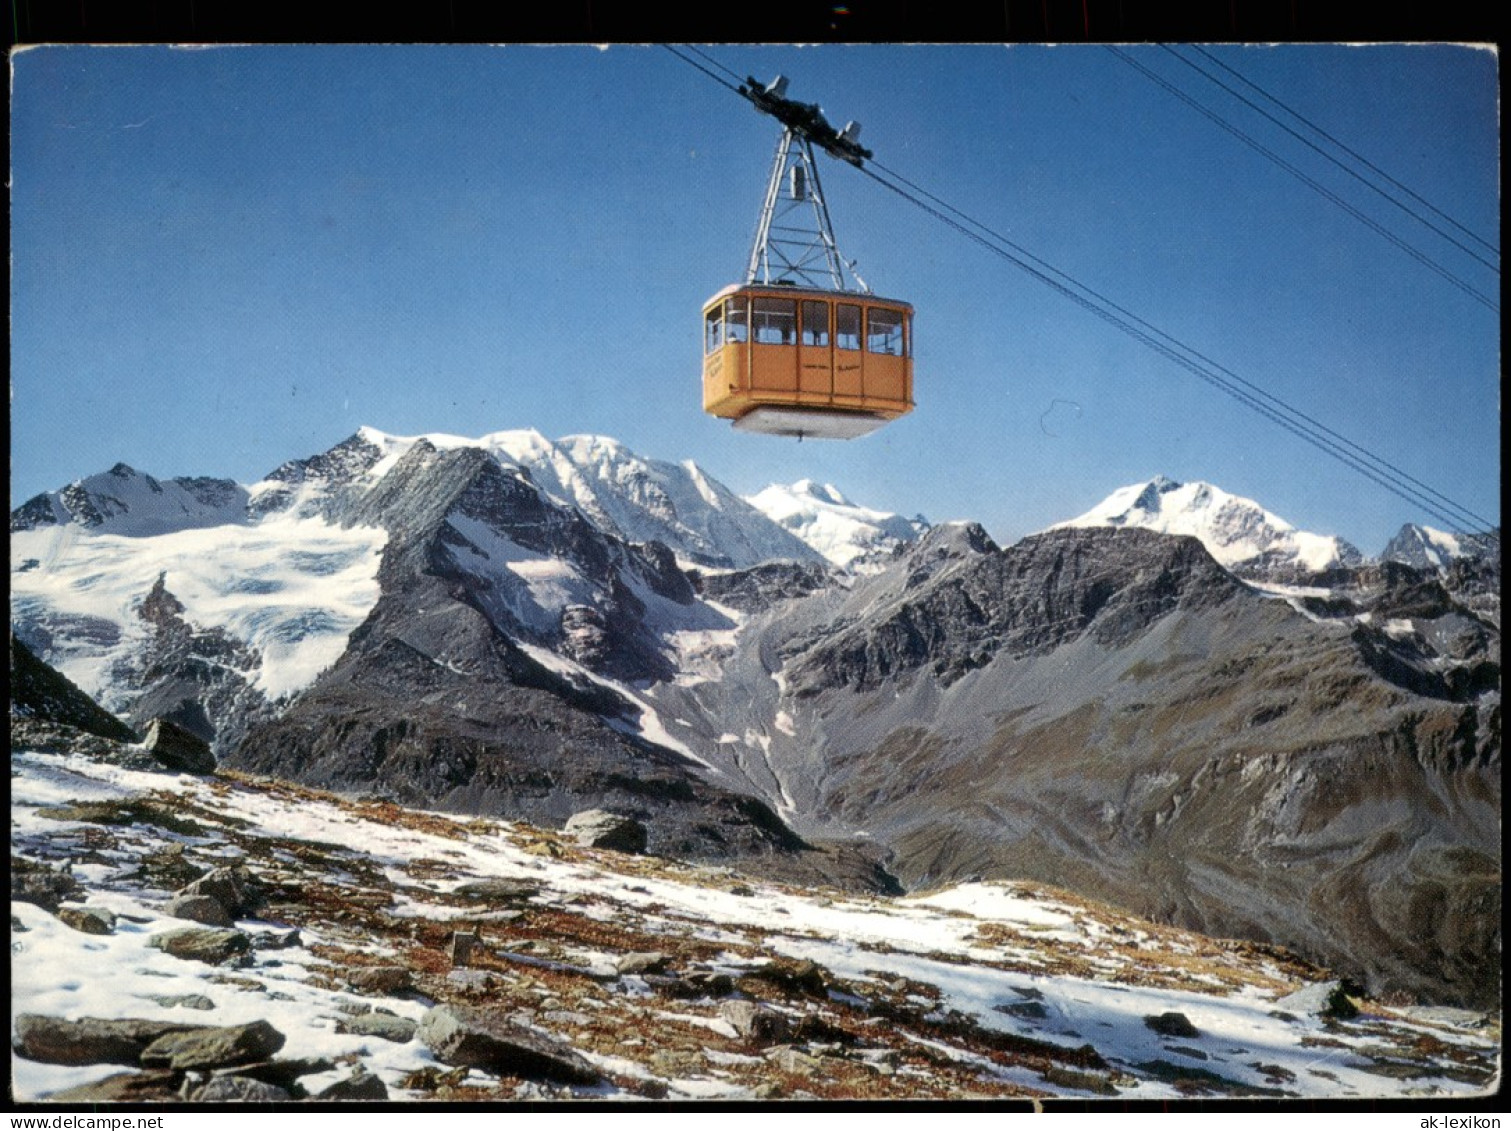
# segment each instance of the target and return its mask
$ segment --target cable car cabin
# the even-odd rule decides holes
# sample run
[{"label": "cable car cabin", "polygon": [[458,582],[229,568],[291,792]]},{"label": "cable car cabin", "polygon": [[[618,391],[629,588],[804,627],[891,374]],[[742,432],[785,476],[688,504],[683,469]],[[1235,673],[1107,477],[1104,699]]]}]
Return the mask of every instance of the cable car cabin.
[{"label": "cable car cabin", "polygon": [[779,435],[843,439],[860,437],[912,410],[912,305],[866,294],[820,290],[787,285],[749,284],[727,287],[704,304],[703,392],[705,412],[732,420],[735,429]]}]

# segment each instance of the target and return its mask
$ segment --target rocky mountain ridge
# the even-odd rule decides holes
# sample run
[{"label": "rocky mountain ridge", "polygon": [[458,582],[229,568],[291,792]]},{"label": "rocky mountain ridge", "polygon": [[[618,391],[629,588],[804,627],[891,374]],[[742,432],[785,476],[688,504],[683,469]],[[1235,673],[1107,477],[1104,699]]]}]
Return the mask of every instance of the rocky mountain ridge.
[{"label": "rocky mountain ridge", "polygon": [[[204,580],[192,555],[110,592],[127,623],[54,603],[61,588],[107,584],[31,503],[13,515],[13,623],[22,637],[79,668],[106,656],[118,707],[200,728],[228,765],[352,793],[380,792],[399,802],[558,824],[579,808],[611,808],[647,820],[654,851],[874,890],[984,877],[1037,879],[1114,900],[1164,921],[1284,944],[1383,991],[1476,1005],[1498,994],[1499,628],[1497,567],[1475,558],[1435,573],[1367,562],[1307,573],[1308,585],[1236,577],[1198,541],[1117,522],[1053,530],[1002,549],[974,524],[939,525],[857,574],[810,560],[684,571],[672,547],[615,535],[537,480],[566,466],[633,466],[605,442],[572,445],[497,433],[482,447],[452,438],[391,439],[368,429],[319,457],[287,464],[247,493],[245,524],[216,531],[226,539],[276,530],[290,539],[278,563]],[[197,612],[229,605],[266,645],[196,621]],[[318,601],[338,576],[342,593],[371,593],[334,617]],[[300,658],[270,685],[265,668],[275,642]],[[1422,907],[1432,907],[1433,936],[1421,938]],[[294,612],[288,594],[314,595]]]}]

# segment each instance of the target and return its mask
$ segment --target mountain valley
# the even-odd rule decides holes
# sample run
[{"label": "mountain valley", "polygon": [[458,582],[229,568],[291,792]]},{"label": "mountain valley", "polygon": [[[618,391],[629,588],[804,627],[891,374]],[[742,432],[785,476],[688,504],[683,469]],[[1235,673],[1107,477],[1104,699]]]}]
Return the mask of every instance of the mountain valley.
[{"label": "mountain valley", "polygon": [[[1451,542],[1417,527],[1418,561],[1369,560],[1207,486],[1156,481],[1119,491],[1091,516],[999,548],[978,525],[892,521],[811,483],[780,496],[786,527],[691,465],[647,461],[601,436],[549,442],[535,433],[397,438],[367,428],[323,454],[283,465],[258,485],[206,479],[158,481],[123,466],[26,503],[12,514],[13,634],[138,732],[162,718],[207,742],[221,768],[385,804],[560,827],[581,810],[606,809],[642,821],[652,855],[739,869],[770,882],[832,885],[861,899],[981,882],[1046,884],[1175,927],[1287,949],[1387,999],[1494,1010],[1500,998],[1500,711],[1498,534]],[[1204,509],[1222,516],[1221,539],[1190,517]],[[1181,519],[1159,510],[1190,495]]]}]

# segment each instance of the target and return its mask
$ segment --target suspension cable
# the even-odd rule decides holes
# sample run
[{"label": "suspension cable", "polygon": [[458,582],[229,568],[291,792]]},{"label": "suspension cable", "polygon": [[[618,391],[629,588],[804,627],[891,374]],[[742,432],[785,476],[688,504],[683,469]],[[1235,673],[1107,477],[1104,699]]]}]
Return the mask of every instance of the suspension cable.
[{"label": "suspension cable", "polygon": [[[1451,533],[1466,535],[1477,524],[1483,536],[1499,542],[1494,523],[1411,476],[1392,463],[1219,364],[948,203],[873,159],[867,164],[852,162],[869,178],[978,245],[1010,263],[1096,317],[1215,388],[1223,392],[1389,492],[1445,523]],[[744,98],[744,92],[673,50],[673,54]]]}]

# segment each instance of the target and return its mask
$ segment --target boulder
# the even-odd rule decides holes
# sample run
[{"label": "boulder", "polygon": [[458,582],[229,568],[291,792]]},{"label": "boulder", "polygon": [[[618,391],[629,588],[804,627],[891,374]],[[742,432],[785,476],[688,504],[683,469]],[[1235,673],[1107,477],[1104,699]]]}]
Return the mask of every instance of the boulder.
[{"label": "boulder", "polygon": [[520,905],[539,894],[542,885],[536,880],[494,877],[463,883],[453,890],[453,894],[466,899],[493,904]]},{"label": "boulder", "polygon": [[11,900],[32,903],[54,914],[58,911],[61,901],[75,895],[79,889],[79,883],[68,872],[52,868],[47,865],[12,855],[10,861],[11,885]]},{"label": "boulder", "polygon": [[562,832],[582,846],[637,854],[646,852],[648,837],[646,826],[634,818],[594,808],[574,814],[566,823]]},{"label": "boulder", "polygon": [[445,1064],[476,1068],[497,1074],[583,1085],[596,1084],[602,1079],[597,1069],[571,1047],[544,1034],[519,1026],[503,1009],[442,1004],[429,1010],[420,1023],[417,1036]]},{"label": "boulder", "polygon": [[178,897],[198,896],[213,899],[233,918],[246,917],[259,908],[264,901],[256,881],[248,869],[239,866],[218,868],[186,885],[177,893]]},{"label": "boulder", "polygon": [[664,973],[668,964],[667,956],[659,952],[632,952],[618,956],[614,962],[615,969],[620,975],[650,973],[657,974]]},{"label": "boulder", "polygon": [[776,1044],[785,1039],[791,1028],[786,1016],[764,1004],[745,1000],[725,1001],[720,1007],[719,1016],[732,1026],[740,1037],[757,1044]]},{"label": "boulder", "polygon": [[227,1070],[223,1074],[258,1080],[279,1088],[297,1097],[302,1096],[303,1090],[297,1081],[303,1076],[329,1072],[335,1068],[335,1063],[326,1057],[309,1057],[293,1059],[278,1059],[241,1064]]},{"label": "boulder", "polygon": [[294,1098],[291,1093],[275,1085],[244,1076],[235,1075],[213,1076],[207,1083],[192,1092],[189,1097],[192,1102],[203,1103],[270,1102],[289,1102]]},{"label": "boulder", "polygon": [[184,919],[215,927],[231,927],[235,921],[219,901],[207,895],[181,893],[172,896],[164,908],[165,915],[175,918]]},{"label": "boulder", "polygon": [[154,935],[148,940],[148,944],[180,959],[200,961],[215,965],[220,965],[247,960],[251,950],[251,940],[245,933],[233,929],[198,927],[174,929]]},{"label": "boulder", "polygon": [[111,912],[102,908],[62,906],[57,910],[57,917],[65,924],[83,933],[99,935],[109,935],[113,933],[117,917]]},{"label": "boulder", "polygon": [[413,975],[407,967],[394,965],[359,967],[347,970],[344,975],[345,980],[352,989],[362,993],[390,995],[410,990],[413,985]]},{"label": "boulder", "polygon": [[182,1079],[181,1074],[170,1072],[131,1072],[112,1075],[104,1079],[55,1092],[45,1096],[48,1103],[79,1105],[178,1102],[182,1099],[178,1091]]},{"label": "boulder", "polygon": [[332,1101],[383,1101],[388,1099],[387,1089],[382,1080],[372,1073],[358,1066],[350,1076],[331,1085],[315,1096],[315,1100]]},{"label": "boulder", "polygon": [[415,1021],[389,1014],[372,1012],[338,1020],[336,1027],[337,1033],[376,1037],[396,1043],[406,1043],[414,1037],[418,1027]]},{"label": "boulder", "polygon": [[182,1023],[155,1021],[144,1019],[108,1019],[87,1018],[71,1020],[36,1014],[21,1014],[15,1021],[13,1048],[17,1054],[29,1060],[62,1065],[114,1064],[137,1065],[144,1050],[162,1036],[194,1027]]},{"label": "boulder", "polygon": [[820,1059],[791,1045],[784,1045],[771,1050],[766,1054],[768,1061],[780,1070],[788,1074],[807,1077],[818,1074],[823,1067]]},{"label": "boulder", "polygon": [[179,1007],[201,1011],[210,1011],[216,1008],[215,1002],[207,996],[201,994],[188,993],[172,995],[153,995],[150,999],[163,1006],[169,1008]]},{"label": "boulder", "polygon": [[282,1047],[287,1038],[266,1021],[258,1021],[237,1026],[195,1028],[167,1034],[154,1041],[141,1053],[140,1062],[145,1068],[163,1068],[181,1071],[229,1067],[265,1060]]},{"label": "boulder", "polygon": [[1146,1016],[1143,1021],[1148,1028],[1163,1036],[1193,1038],[1202,1035],[1183,1013],[1175,1012],[1167,1012],[1159,1015]]},{"label": "boulder", "polygon": [[147,727],[143,744],[148,753],[160,764],[171,770],[196,774],[211,774],[216,768],[215,758],[209,746],[203,739],[168,719],[159,717],[150,721]]},{"label": "boulder", "polygon": [[449,959],[452,967],[465,967],[469,965],[474,948],[478,941],[478,937],[475,933],[458,931],[451,934],[449,946]]}]

